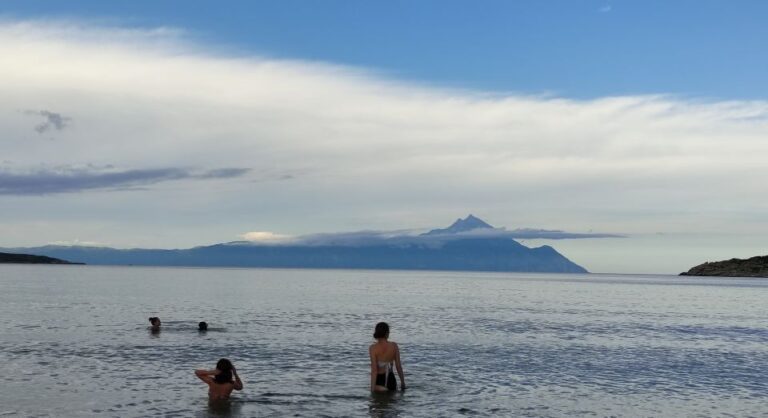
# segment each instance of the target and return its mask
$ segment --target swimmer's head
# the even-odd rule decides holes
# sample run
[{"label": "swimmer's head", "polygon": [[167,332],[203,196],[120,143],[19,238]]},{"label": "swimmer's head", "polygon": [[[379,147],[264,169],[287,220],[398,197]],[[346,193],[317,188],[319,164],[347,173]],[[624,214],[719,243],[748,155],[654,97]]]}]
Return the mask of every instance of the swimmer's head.
[{"label": "swimmer's head", "polygon": [[380,322],[376,324],[375,329],[375,333],[374,331],[373,337],[377,339],[382,338],[388,338],[389,334],[389,325],[385,322]]},{"label": "swimmer's head", "polygon": [[214,381],[217,383],[228,383],[232,382],[232,363],[227,358],[223,358],[218,361],[216,365],[216,369],[220,372],[214,376]]},{"label": "swimmer's head", "polygon": [[161,322],[159,318],[157,317],[150,317],[149,320],[150,324],[154,327],[159,327],[161,324]]},{"label": "swimmer's head", "polygon": [[199,331],[207,331],[208,327],[208,325],[206,322],[202,321],[200,323],[199,321],[198,327]]}]

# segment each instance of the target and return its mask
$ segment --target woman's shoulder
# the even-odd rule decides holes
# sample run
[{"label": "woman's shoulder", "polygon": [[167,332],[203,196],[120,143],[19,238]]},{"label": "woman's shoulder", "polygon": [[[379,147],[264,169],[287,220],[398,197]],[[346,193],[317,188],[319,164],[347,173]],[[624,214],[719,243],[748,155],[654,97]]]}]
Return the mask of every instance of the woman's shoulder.
[{"label": "woman's shoulder", "polygon": [[385,345],[380,345],[380,343],[372,343],[369,347],[369,352],[380,351],[387,351],[391,349],[398,350],[399,348],[397,343],[392,341],[387,341]]}]

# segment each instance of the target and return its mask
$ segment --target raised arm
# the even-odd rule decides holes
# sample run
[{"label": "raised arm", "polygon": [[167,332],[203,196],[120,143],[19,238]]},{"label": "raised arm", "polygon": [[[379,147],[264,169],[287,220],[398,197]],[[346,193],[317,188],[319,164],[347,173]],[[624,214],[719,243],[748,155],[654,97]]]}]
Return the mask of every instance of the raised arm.
[{"label": "raised arm", "polygon": [[204,382],[209,385],[213,383],[213,377],[211,376],[215,376],[218,372],[219,371],[215,369],[211,370],[197,369],[194,373],[198,378]]},{"label": "raised arm", "polygon": [[234,366],[233,364],[231,371],[232,370],[233,377],[235,378],[234,387],[235,390],[239,391],[243,389],[243,384],[238,375]]},{"label": "raised arm", "polygon": [[405,390],[406,389],[406,385],[404,377],[404,373],[402,367],[400,356],[399,346],[395,343],[395,364],[398,375],[400,380],[401,386],[401,390]]}]

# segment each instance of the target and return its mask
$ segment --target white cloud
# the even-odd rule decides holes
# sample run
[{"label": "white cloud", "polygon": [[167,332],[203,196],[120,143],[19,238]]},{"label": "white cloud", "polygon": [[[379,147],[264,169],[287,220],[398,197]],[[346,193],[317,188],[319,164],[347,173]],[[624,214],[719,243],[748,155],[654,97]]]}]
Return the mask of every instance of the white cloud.
[{"label": "white cloud", "polygon": [[82,241],[78,239],[67,241],[57,241],[49,242],[48,245],[61,246],[68,246],[89,247],[105,247],[106,245],[102,243],[90,241]]},{"label": "white cloud", "polygon": [[[51,167],[94,165],[114,167],[117,172],[149,171],[172,167],[201,173],[228,167],[249,168],[245,175],[201,181],[189,179],[151,184],[142,189],[110,193],[84,191],[76,196],[5,197],[6,236],[24,236],[12,226],[46,220],[87,227],[88,222],[121,226],[121,233],[93,237],[96,241],[151,246],[182,247],[227,240],[258,219],[272,230],[291,235],[364,229],[433,228],[471,212],[479,212],[503,226],[586,231],[590,229],[620,233],[741,230],[768,233],[764,217],[743,218],[742,213],[765,213],[768,143],[768,104],[764,101],[705,101],[660,95],[571,100],[565,98],[491,94],[435,88],[383,78],[366,71],[324,63],[253,56],[224,56],[215,46],[192,43],[177,29],[131,30],[62,22],[3,22],[0,26],[0,155],[6,172],[42,172]],[[18,109],[48,109],[78,122],[57,132],[53,142],[34,132],[38,121]],[[43,235],[28,240],[48,241]]]},{"label": "white cloud", "polygon": [[245,240],[254,242],[271,243],[276,243],[289,241],[293,238],[290,235],[278,234],[266,231],[253,231],[240,235]]}]

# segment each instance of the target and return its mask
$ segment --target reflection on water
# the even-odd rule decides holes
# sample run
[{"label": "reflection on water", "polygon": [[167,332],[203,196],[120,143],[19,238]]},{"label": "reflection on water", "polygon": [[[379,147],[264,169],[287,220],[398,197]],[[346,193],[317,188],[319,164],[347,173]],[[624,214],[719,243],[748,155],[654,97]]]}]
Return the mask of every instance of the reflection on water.
[{"label": "reflection on water", "polygon": [[[373,417],[494,416],[765,416],[764,395],[768,390],[768,337],[764,308],[768,290],[768,280],[625,276],[231,269],[117,268],[81,266],[0,266],[0,361],[6,371],[0,392],[0,414],[24,416],[369,416]],[[375,323],[384,320],[392,326],[391,338],[400,344],[408,392],[369,394],[368,347]],[[223,356],[232,360],[244,382],[244,391],[233,393],[230,403],[208,404],[206,386],[193,375],[196,368],[208,368]],[[147,332],[146,317],[157,314],[164,320],[161,333]],[[198,332],[200,317],[212,324],[206,332]]]},{"label": "reflection on water", "polygon": [[228,400],[218,400],[214,401],[209,401],[207,411],[208,416],[213,417],[222,417],[239,416],[242,409],[242,403],[238,402],[232,402]]},{"label": "reflection on water", "polygon": [[400,413],[397,407],[401,396],[400,392],[378,392],[376,393],[371,393],[369,404],[369,415],[374,418],[383,418],[400,416]]}]

